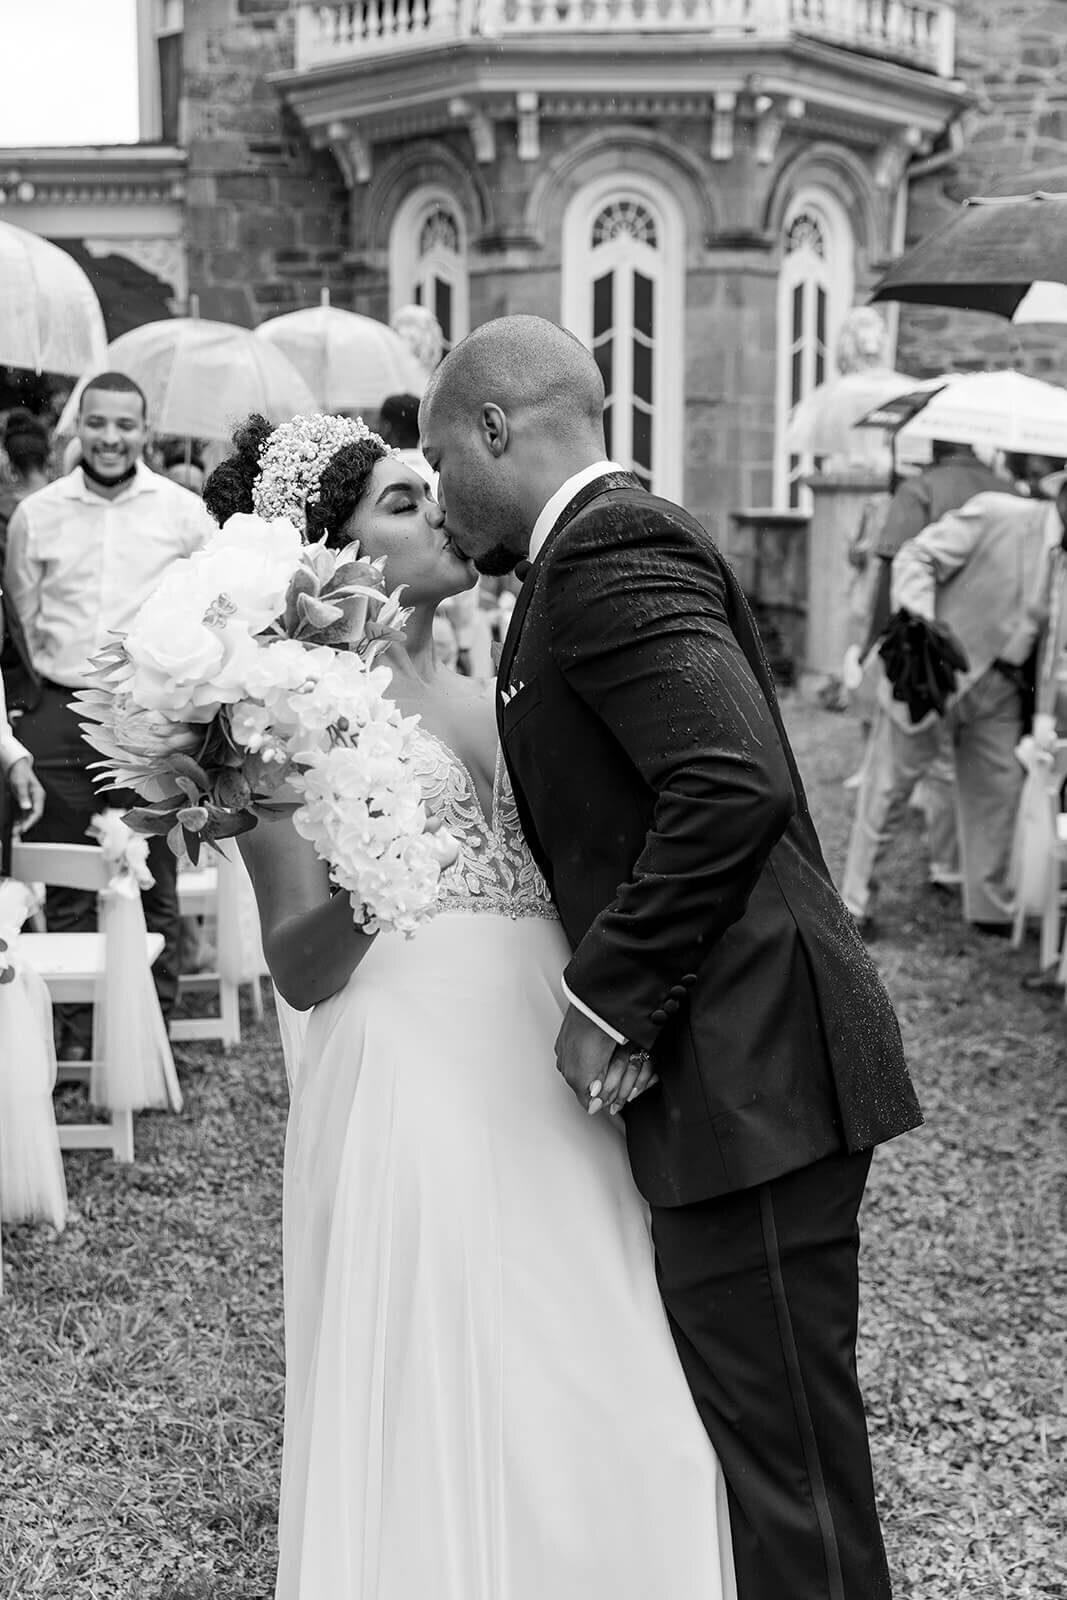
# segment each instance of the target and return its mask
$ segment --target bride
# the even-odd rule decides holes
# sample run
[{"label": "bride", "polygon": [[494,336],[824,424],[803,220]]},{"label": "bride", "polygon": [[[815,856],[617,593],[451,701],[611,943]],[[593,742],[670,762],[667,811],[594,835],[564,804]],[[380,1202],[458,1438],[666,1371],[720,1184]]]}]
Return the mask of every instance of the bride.
[{"label": "bride", "polygon": [[[564,1008],[560,977],[569,953],[546,888],[525,846],[498,747],[491,696],[475,683],[435,665],[431,624],[440,601],[473,585],[475,573],[452,546],[425,481],[369,433],[323,461],[318,496],[307,507],[307,535],[386,557],[386,579],[413,609],[403,645],[391,647],[392,693],[404,713],[420,715],[419,772],[430,814],[439,815],[460,845],[431,922],[411,938],[357,932],[346,894],[332,894],[327,869],[286,819],[262,824],[240,842],[255,888],[268,964],[281,997],[308,1017],[295,1069],[284,1174],[286,1394],[276,1600],[728,1600],[735,1595],[724,1481],[682,1375],[656,1286],[645,1207],[633,1185],[619,1126],[584,1114],[554,1067],[553,1048]],[[204,494],[217,520],[251,509],[269,424],[251,418]]]}]

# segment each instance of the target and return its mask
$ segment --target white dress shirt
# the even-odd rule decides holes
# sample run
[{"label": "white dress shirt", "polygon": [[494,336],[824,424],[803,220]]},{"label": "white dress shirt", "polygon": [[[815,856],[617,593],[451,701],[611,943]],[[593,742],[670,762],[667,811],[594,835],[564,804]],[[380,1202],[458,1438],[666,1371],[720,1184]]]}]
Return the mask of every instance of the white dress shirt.
[{"label": "white dress shirt", "polygon": [[198,497],[139,462],[133,480],[113,500],[93,492],[80,467],[21,501],[9,523],[4,585],[23,625],[33,666],[43,677],[73,689],[85,685],[88,659],[116,633],[127,631],[138,609],[173,562],[201,548],[215,528]]},{"label": "white dress shirt", "polygon": [[[566,480],[544,506],[535,522],[530,541],[529,558],[531,562],[537,558],[559,517],[577,493],[599,478],[615,472],[626,472],[626,468],[611,460],[601,460],[583,469]],[[620,1045],[627,1043],[625,1036],[593,1011],[569,988],[564,980],[562,985],[566,999]]]},{"label": "white dress shirt", "polygon": [[535,561],[559,517],[576,494],[599,478],[612,473],[623,473],[628,470],[615,461],[605,459],[594,463],[568,478],[553,495],[542,509],[536,520],[531,536],[529,551],[529,561]]}]

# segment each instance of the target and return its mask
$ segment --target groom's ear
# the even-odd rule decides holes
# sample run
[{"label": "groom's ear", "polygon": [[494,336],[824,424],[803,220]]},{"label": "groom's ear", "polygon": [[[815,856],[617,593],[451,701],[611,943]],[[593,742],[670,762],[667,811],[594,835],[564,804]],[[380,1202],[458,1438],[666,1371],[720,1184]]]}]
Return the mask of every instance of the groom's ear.
[{"label": "groom's ear", "polygon": [[481,423],[484,437],[490,452],[495,458],[503,455],[509,441],[509,430],[507,416],[499,406],[492,402],[483,404],[481,415]]}]

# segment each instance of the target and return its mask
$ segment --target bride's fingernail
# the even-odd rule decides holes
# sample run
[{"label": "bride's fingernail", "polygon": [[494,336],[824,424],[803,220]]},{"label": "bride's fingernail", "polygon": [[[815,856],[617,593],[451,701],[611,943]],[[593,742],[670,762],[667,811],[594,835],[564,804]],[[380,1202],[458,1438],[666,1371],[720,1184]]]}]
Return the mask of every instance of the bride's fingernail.
[{"label": "bride's fingernail", "polygon": [[603,1102],[598,1098],[594,1098],[589,1101],[588,1112],[590,1116],[597,1114],[602,1108]]},{"label": "bride's fingernail", "polygon": [[589,1096],[591,1100],[600,1095],[603,1086],[601,1080],[595,1080],[589,1087]]}]

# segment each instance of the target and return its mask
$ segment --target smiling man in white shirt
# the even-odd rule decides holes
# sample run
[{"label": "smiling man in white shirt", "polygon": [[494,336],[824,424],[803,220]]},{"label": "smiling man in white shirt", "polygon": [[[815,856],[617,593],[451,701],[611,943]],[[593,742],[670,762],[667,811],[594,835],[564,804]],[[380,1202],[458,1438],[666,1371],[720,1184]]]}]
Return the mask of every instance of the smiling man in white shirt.
[{"label": "smiling man in white shirt", "polygon": [[[196,495],[150,470],[142,460],[148,424],[145,397],[137,385],[123,374],[105,373],[92,380],[83,393],[77,422],[82,460],[70,473],[23,500],[9,525],[4,585],[21,622],[33,667],[41,678],[40,698],[19,722],[19,735],[30,751],[47,800],[35,837],[52,842],[83,843],[92,814],[106,807],[133,803],[133,796],[96,793],[89,766],[96,756],[81,736],[77,715],[69,709],[70,693],[86,684],[89,659],[115,634],[127,630],[138,609],[173,563],[201,548],[214,527]],[[146,921],[165,938],[165,949],[155,967],[156,986],[166,1016],[177,997],[179,928],[174,859],[163,841],[151,841],[149,862],[156,884],[144,894]],[[95,927],[95,898],[77,891],[49,891],[47,925],[57,932]],[[68,1060],[85,1058],[89,1044],[88,1015],[65,1008],[59,1023],[59,1047]]]}]

